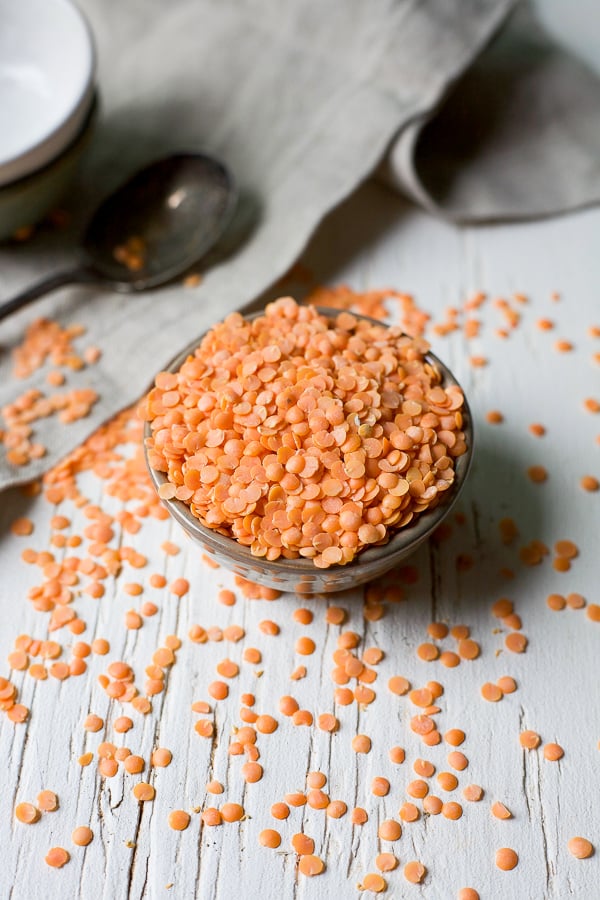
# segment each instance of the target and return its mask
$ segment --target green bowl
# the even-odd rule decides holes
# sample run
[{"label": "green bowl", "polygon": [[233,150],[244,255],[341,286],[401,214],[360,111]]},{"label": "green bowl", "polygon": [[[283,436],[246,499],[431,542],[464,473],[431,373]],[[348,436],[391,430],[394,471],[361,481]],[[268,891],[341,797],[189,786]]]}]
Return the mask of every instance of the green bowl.
[{"label": "green bowl", "polygon": [[31,174],[0,188],[0,241],[9,240],[19,229],[37,224],[52,209],[58,204],[72,182],[82,155],[90,139],[96,118],[98,103],[98,99],[96,94],[87,118],[79,134],[66,150],[47,165]]}]

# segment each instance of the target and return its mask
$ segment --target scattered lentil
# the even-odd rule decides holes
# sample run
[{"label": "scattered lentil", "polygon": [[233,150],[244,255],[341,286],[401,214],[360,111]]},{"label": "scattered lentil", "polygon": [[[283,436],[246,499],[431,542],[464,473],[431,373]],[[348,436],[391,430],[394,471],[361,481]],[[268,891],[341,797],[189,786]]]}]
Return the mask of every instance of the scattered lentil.
[{"label": "scattered lentil", "polygon": [[495,862],[498,868],[504,871],[509,871],[515,868],[519,861],[517,853],[512,848],[501,848],[496,851]]},{"label": "scattered lentil", "polygon": [[491,809],[492,814],[495,818],[502,819],[507,819],[512,818],[512,814],[508,808],[505,805],[498,801],[497,801],[492,804]]},{"label": "scattered lentil", "polygon": [[185,810],[174,810],[169,813],[168,822],[170,828],[177,831],[182,831],[187,829],[189,825],[191,817]]},{"label": "scattered lentil", "polygon": [[382,840],[391,841],[399,840],[402,834],[402,828],[399,822],[393,819],[388,819],[380,823],[378,830],[378,835]]},{"label": "scattered lentil", "polygon": [[281,843],[281,836],[279,832],[273,829],[263,829],[259,835],[259,843],[263,846],[267,847],[271,849],[275,849],[279,847]]},{"label": "scattered lentil", "polygon": [[387,882],[382,876],[377,873],[367,873],[362,880],[362,884],[358,886],[358,890],[367,890],[373,893],[383,893],[387,888]]},{"label": "scattered lentil", "polygon": [[385,853],[381,853],[376,857],[375,864],[379,870],[385,872],[394,870],[398,865],[398,859],[391,853],[387,852]]},{"label": "scattered lentil", "polygon": [[56,868],[61,868],[70,861],[70,855],[67,850],[61,847],[54,847],[50,849],[45,857],[45,862],[50,866]]},{"label": "scattered lentil", "polygon": [[352,740],[352,749],[357,753],[368,753],[371,748],[371,740],[368,736],[361,734],[355,736]]},{"label": "scattered lentil", "polygon": [[141,802],[148,802],[154,800],[155,796],[155,788],[147,782],[138,782],[133,789],[133,794],[136,799]]},{"label": "scattered lentil", "polygon": [[479,802],[482,798],[484,793],[482,788],[478,785],[472,784],[468,785],[463,789],[462,794],[465,799],[470,802]]},{"label": "scattered lentil", "polygon": [[43,811],[49,812],[53,812],[57,810],[59,806],[58,796],[52,790],[43,790],[38,794],[37,801],[38,808]]},{"label": "scattered lentil", "polygon": [[571,854],[578,859],[586,859],[593,855],[594,851],[594,848],[591,842],[585,838],[581,837],[573,837],[567,842],[568,849]]},{"label": "scattered lentil", "polygon": [[410,882],[416,884],[420,884],[424,880],[426,873],[426,869],[424,865],[418,861],[410,861],[405,866],[403,872],[405,879]]},{"label": "scattered lentil", "polygon": [[544,746],[543,751],[545,759],[551,761],[557,761],[561,759],[564,755],[564,751],[562,747],[556,743],[549,743]]},{"label": "scattered lentil", "polygon": [[32,824],[36,822],[40,819],[40,812],[38,808],[31,803],[27,802],[21,802],[15,806],[15,816],[20,823],[28,824]]},{"label": "scattered lentil", "polygon": [[520,734],[519,739],[522,747],[529,750],[537,749],[541,742],[541,738],[535,731],[527,730]]},{"label": "scattered lentil", "polygon": [[300,872],[304,875],[310,877],[321,874],[325,868],[325,864],[321,858],[312,854],[300,856],[298,867]]},{"label": "scattered lentil", "polygon": [[93,831],[88,826],[78,826],[72,833],[72,842],[77,846],[88,846],[94,838]]}]

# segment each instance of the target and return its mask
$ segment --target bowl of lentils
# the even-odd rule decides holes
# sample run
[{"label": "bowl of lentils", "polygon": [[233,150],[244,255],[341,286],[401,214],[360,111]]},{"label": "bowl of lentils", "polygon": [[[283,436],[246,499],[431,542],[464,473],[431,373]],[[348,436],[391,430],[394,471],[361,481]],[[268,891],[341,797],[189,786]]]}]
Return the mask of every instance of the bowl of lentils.
[{"label": "bowl of lentils", "polygon": [[407,558],[439,526],[454,504],[467,476],[473,452],[472,420],[462,389],[448,368],[433,354],[424,338],[407,336],[401,329],[354,313],[300,305],[291,297],[282,297],[254,315],[231,314],[183,350],[157,377],[139,408],[145,423],[145,456],[156,491],[173,517],[213,560],[246,579],[277,590],[311,594],[345,590],[382,576]]}]

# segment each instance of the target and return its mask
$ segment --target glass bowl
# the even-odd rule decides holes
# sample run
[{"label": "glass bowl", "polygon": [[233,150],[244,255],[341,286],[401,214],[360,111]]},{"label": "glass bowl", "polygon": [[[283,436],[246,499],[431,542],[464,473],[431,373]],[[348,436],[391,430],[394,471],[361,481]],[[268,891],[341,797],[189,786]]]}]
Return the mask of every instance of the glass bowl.
[{"label": "glass bowl", "polygon": [[[454,482],[435,506],[419,514],[407,525],[392,533],[387,543],[361,550],[351,562],[345,565],[334,565],[324,569],[316,567],[310,559],[292,559],[282,558],[272,561],[252,555],[250,549],[235,540],[203,525],[192,513],[185,503],[176,499],[162,499],[170,514],[205,553],[221,566],[248,580],[273,589],[304,594],[328,593],[346,590],[379,577],[403,562],[430,536],[446,517],[456,501],[468,475],[473,453],[473,428],[471,414],[465,397],[462,414],[467,451],[454,460],[455,475]],[[424,358],[439,371],[442,377],[441,386],[460,385],[446,365],[429,351]],[[146,421],[144,429],[144,448],[149,474],[157,491],[167,480],[165,473],[152,469],[148,460],[147,440],[151,435],[151,424]],[[175,357],[164,371],[176,372],[199,345],[205,335],[201,335]],[[329,317],[335,317],[341,310],[318,308],[318,312]],[[354,316],[380,325],[386,324],[352,312]],[[246,317],[249,321],[263,314],[260,311]]]}]

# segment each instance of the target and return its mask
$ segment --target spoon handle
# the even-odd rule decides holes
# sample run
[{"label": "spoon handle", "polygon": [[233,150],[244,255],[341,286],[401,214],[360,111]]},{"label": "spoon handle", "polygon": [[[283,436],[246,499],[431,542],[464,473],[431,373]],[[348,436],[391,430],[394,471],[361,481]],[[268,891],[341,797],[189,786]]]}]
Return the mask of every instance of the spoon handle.
[{"label": "spoon handle", "polygon": [[70,284],[92,282],[97,280],[93,273],[85,265],[76,268],[56,273],[46,277],[39,282],[21,292],[9,300],[0,305],[0,320],[38,298],[64,285]]}]

